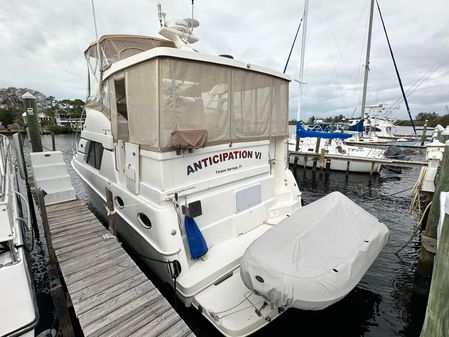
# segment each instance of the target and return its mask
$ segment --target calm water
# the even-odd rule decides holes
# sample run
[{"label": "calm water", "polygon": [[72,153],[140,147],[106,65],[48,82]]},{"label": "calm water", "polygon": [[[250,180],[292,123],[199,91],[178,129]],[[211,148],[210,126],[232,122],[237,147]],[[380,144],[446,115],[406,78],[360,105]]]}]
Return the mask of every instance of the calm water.
[{"label": "calm water", "polygon": [[[311,202],[333,191],[340,191],[381,220],[390,228],[391,234],[390,241],[359,284],[346,298],[325,310],[314,312],[291,309],[253,336],[330,336],[415,337],[419,335],[424,315],[428,285],[415,277],[414,273],[419,252],[419,238],[415,238],[410,245],[403,250],[399,257],[394,254],[408,239],[413,231],[413,227],[419,220],[417,215],[411,215],[408,210],[410,200],[409,191],[395,195],[390,194],[412,187],[419,173],[419,169],[404,169],[400,175],[383,169],[379,176],[371,178],[365,175],[350,174],[347,179],[344,173],[333,172],[322,176],[309,170],[298,168],[295,175],[306,203]],[[32,254],[32,266],[41,319],[36,332],[46,329],[53,323],[53,309],[48,287],[46,268],[48,260],[42,226],[39,222],[39,231]],[[180,313],[198,337],[221,336],[194,308],[177,308]],[[56,137],[57,149],[63,151],[66,163],[70,164],[73,135],[61,135]],[[72,181],[79,197],[89,203],[80,181],[73,169],[69,166]],[[423,153],[408,151],[408,157],[415,159],[423,159]],[[43,145],[50,148],[50,137],[44,136]],[[173,294],[161,289],[168,299],[173,303]],[[158,285],[150,271],[145,272]]]}]

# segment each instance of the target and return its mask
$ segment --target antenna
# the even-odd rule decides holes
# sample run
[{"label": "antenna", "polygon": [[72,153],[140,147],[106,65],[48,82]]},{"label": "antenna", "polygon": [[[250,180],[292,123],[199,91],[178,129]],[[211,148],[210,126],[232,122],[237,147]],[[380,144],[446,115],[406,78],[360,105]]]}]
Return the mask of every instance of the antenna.
[{"label": "antenna", "polygon": [[[191,0],[191,22],[194,22],[194,0]],[[193,25],[191,25],[190,32],[191,35],[193,32],[193,27],[194,29]]]},{"label": "antenna", "polygon": [[199,22],[194,19],[194,0],[191,0],[192,5],[191,18],[187,18],[176,20],[165,20],[165,14],[166,13],[162,12],[160,1],[157,2],[158,15],[161,26],[159,33],[160,34],[173,42],[177,48],[190,50],[194,50],[188,45],[198,41],[197,37],[193,35],[193,29],[199,26]]},{"label": "antenna", "polygon": [[157,2],[157,4],[158,17],[159,19],[160,25],[162,28],[163,24],[163,20],[165,19],[165,13],[162,12],[161,5],[160,1]]},{"label": "antenna", "polygon": [[96,39],[97,45],[97,54],[100,59],[99,45],[98,36],[98,34],[97,25],[95,12],[94,1],[95,0],[91,0],[91,3],[93,15],[94,26]]}]

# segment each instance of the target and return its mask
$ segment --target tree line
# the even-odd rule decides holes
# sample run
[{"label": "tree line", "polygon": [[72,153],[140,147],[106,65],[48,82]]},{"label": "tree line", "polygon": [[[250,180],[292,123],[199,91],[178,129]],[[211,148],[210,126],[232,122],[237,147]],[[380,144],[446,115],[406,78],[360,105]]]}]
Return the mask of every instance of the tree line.
[{"label": "tree line", "polygon": [[[42,101],[36,103],[37,107],[38,113],[42,112],[48,119],[50,125],[54,125],[56,114],[62,114],[67,115],[72,118],[77,118],[81,117],[85,102],[79,99],[67,99],[57,100],[54,96],[49,96]],[[15,123],[23,124],[22,114],[24,111],[23,104],[20,98],[16,99],[9,98],[8,100],[4,99],[0,107],[0,121],[4,125]]]}]

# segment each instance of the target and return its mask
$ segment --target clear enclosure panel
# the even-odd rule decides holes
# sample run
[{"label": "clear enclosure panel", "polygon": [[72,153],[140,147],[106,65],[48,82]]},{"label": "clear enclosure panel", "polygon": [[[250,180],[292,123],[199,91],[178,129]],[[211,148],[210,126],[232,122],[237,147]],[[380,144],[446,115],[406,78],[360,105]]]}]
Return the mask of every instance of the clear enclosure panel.
[{"label": "clear enclosure panel", "polygon": [[271,136],[288,136],[288,114],[289,84],[287,81],[279,79],[273,79],[273,108],[271,116]]},{"label": "clear enclosure panel", "polygon": [[[127,72],[125,81],[126,87],[126,98],[127,116],[129,127],[129,138],[131,142],[138,144],[144,144],[154,148],[159,148],[159,118],[158,87],[158,78],[157,74],[158,68],[158,60],[154,59],[130,68]],[[119,117],[125,118],[124,114],[119,112]],[[120,97],[115,98],[120,100]]]},{"label": "clear enclosure panel", "polygon": [[240,139],[248,139],[268,137],[270,134],[270,125],[272,105],[272,78],[266,75],[244,70],[232,69],[232,126],[233,138]]},{"label": "clear enclosure panel", "polygon": [[89,53],[86,53],[86,60],[88,68],[88,96],[86,100],[88,102],[95,102],[99,101],[100,97],[100,67],[101,67],[99,58],[97,56],[97,49],[93,48],[89,48]]},{"label": "clear enclosure panel", "polygon": [[160,60],[161,64],[160,84],[161,90],[161,148],[170,147],[170,133],[176,129],[206,129],[208,133],[208,142],[228,141],[230,137],[229,132],[229,80],[230,68],[206,63],[187,61],[176,59],[165,58]]}]

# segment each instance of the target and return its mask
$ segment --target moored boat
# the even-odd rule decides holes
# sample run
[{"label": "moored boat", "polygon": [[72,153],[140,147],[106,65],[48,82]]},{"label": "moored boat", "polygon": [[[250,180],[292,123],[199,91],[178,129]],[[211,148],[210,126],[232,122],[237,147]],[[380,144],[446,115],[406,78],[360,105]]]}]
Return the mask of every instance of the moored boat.
[{"label": "moored boat", "polygon": [[91,44],[85,53],[89,68],[89,95],[86,106],[86,120],[72,165],[85,184],[86,190],[96,204],[96,208],[106,216],[105,203],[113,204],[117,220],[118,237],[164,282],[171,286],[185,305],[194,307],[225,336],[246,336],[260,329],[284,312],[289,306],[278,306],[268,298],[248,287],[241,277],[240,262],[249,246],[292,217],[307,224],[308,219],[299,219],[297,211],[301,209],[301,193],[288,166],[287,154],[288,138],[288,94],[289,78],[281,73],[226,57],[207,55],[193,50],[189,44],[197,40],[191,32],[199,23],[192,19],[168,21],[161,15],[161,34],[171,40],[141,36],[120,35],[106,36]]},{"label": "moored boat", "polygon": [[18,197],[20,193],[16,190],[14,169],[11,162],[9,141],[7,137],[0,135],[0,258],[0,296],[1,300],[0,319],[0,336],[21,336],[32,337],[39,318],[34,292],[33,282],[30,274],[25,247],[26,243],[23,236],[25,219],[20,216]]}]

